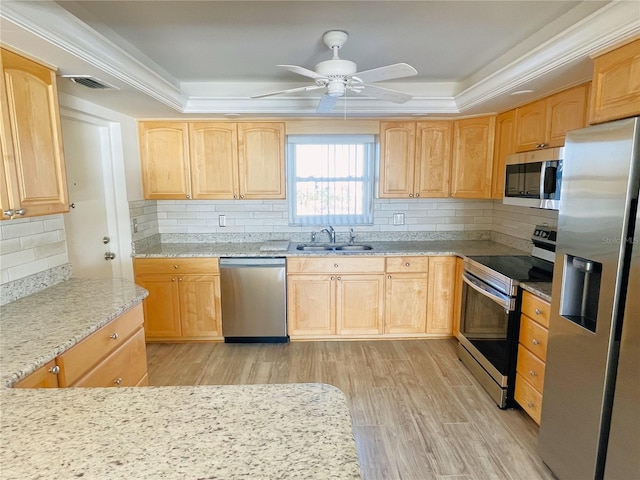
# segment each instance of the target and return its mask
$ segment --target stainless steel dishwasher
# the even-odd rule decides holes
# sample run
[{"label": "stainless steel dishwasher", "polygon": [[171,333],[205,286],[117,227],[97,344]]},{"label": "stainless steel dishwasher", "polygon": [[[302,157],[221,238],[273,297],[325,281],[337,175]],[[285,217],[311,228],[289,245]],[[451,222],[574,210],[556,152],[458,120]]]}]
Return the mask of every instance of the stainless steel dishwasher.
[{"label": "stainless steel dishwasher", "polygon": [[286,309],[286,281],[285,258],[240,257],[236,258],[220,258],[222,324],[223,335],[226,343],[288,342],[289,338],[287,334]]}]

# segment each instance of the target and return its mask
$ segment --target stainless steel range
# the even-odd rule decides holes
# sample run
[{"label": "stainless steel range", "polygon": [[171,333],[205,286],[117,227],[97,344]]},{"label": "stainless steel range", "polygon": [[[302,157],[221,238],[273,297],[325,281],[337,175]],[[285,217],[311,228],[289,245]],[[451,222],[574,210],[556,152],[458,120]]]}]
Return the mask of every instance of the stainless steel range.
[{"label": "stainless steel range", "polygon": [[532,238],[534,245],[532,256],[492,256],[466,257],[464,263],[462,302],[458,356],[479,381],[501,409],[514,406],[513,395],[515,380],[517,349],[520,321],[521,290],[518,285],[522,282],[550,282],[552,279],[556,231],[547,226],[536,226]]}]

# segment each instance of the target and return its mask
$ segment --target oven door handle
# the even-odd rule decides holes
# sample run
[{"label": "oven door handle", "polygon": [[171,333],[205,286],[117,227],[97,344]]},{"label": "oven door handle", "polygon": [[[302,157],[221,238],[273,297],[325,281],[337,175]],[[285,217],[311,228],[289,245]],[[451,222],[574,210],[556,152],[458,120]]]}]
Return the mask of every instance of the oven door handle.
[{"label": "oven door handle", "polygon": [[481,283],[466,272],[463,272],[462,278],[464,282],[476,291],[502,306],[508,312],[515,310],[515,300],[508,296],[502,294],[491,287]]}]

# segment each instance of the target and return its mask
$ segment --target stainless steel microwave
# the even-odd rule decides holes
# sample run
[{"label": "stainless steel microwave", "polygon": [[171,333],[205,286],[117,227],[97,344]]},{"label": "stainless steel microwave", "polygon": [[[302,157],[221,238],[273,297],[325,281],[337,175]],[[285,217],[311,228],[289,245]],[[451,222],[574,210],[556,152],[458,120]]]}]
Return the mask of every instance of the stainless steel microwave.
[{"label": "stainless steel microwave", "polygon": [[564,147],[507,155],[506,160],[506,166],[503,204],[532,207],[544,209],[558,210],[561,192],[562,180],[562,170]]}]

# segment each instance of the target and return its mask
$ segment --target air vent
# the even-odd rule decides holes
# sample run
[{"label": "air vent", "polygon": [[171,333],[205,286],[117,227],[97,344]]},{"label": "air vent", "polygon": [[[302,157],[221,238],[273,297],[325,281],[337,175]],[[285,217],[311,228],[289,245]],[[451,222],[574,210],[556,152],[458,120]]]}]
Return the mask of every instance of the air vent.
[{"label": "air vent", "polygon": [[87,75],[64,75],[61,77],[70,79],[73,83],[79,84],[91,89],[101,90],[118,89],[118,88],[94,77]]}]

